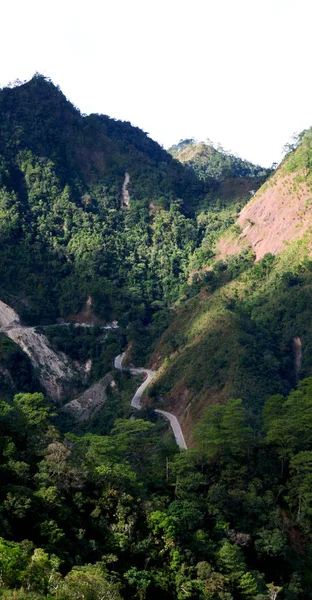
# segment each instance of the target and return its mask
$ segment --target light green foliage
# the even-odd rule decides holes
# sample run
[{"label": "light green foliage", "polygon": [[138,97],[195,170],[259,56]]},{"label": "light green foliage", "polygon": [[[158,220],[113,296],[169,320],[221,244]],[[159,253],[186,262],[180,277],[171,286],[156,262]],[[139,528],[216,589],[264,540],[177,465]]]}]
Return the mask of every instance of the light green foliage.
[{"label": "light green foliage", "polygon": [[146,592],[149,585],[151,581],[150,575],[148,571],[142,570],[140,571],[134,567],[130,569],[125,573],[125,578],[132,587],[137,590],[137,596],[140,600],[144,600],[146,596]]},{"label": "light green foliage", "polygon": [[75,567],[67,574],[59,589],[56,594],[56,599],[61,600],[122,600],[119,591],[119,586],[111,581],[107,575],[101,564],[89,565]]},{"label": "light green foliage", "polygon": [[23,418],[26,427],[39,427],[43,425],[47,420],[48,416],[51,411],[50,407],[46,401],[42,393],[28,394],[17,394],[14,398],[13,402],[20,412]]},{"label": "light green foliage", "polygon": [[255,542],[255,546],[260,554],[266,554],[272,556],[284,555],[286,551],[287,547],[287,540],[285,535],[278,529],[271,530],[263,529],[258,532],[258,537]]},{"label": "light green foliage", "polygon": [[239,547],[234,545],[227,541],[225,541],[222,546],[218,553],[218,558],[221,569],[235,580],[237,581],[239,579],[246,569],[244,559],[241,551]]},{"label": "light green foliage", "polygon": [[239,586],[241,592],[244,598],[253,598],[256,593],[258,590],[258,585],[256,580],[253,575],[249,572],[246,572],[240,577]]},{"label": "light green foliage", "polygon": [[311,438],[312,426],[312,378],[303,379],[296,390],[292,391],[287,399],[283,402],[282,397],[276,396],[268,400],[264,408],[264,418],[267,431],[267,443],[272,442],[277,445],[282,459],[289,456],[297,449],[306,448]]},{"label": "light green foliage", "polygon": [[270,173],[270,169],[264,169],[258,165],[257,166],[234,155],[226,151],[220,146],[216,148],[210,140],[206,142],[197,142],[193,139],[186,139],[173,146],[169,150],[173,156],[182,162],[188,164],[196,172],[200,179],[208,180],[212,177],[219,180],[236,177],[265,177]]},{"label": "light green foliage", "polygon": [[311,184],[312,151],[312,128],[303,131],[293,143],[293,144],[286,148],[287,152],[285,167],[288,172],[299,172],[303,169],[305,180]]}]

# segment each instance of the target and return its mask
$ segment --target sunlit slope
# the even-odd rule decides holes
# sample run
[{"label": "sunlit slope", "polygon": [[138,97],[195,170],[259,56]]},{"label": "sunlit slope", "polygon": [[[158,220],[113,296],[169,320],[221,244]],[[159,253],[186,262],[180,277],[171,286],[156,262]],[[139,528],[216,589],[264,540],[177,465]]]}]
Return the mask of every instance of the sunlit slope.
[{"label": "sunlit slope", "polygon": [[[202,283],[202,291],[176,309],[170,328],[166,331],[157,346],[152,361],[163,365],[159,376],[150,393],[154,406],[169,408],[179,416],[189,441],[195,424],[209,405],[226,402],[230,398],[242,398],[248,408],[251,420],[257,419],[264,400],[273,393],[285,394],[296,382],[297,378],[310,375],[312,370],[312,266],[309,235],[305,234],[302,240],[293,243],[277,257],[270,255],[255,264],[251,261],[247,262],[244,254],[236,258],[241,262],[241,274],[235,274],[231,260],[223,263],[222,272],[217,264],[210,272],[210,282]],[[302,359],[296,365],[295,345],[294,341],[298,336],[302,345]]]},{"label": "sunlit slope", "polygon": [[197,205],[197,209],[205,208],[205,202],[209,204],[209,199],[218,200],[222,202],[229,203],[247,201],[263,183],[272,171],[251,163],[225,150],[219,146],[216,148],[209,140],[206,142],[198,142],[193,139],[186,139],[171,147],[169,151],[175,159],[195,173],[201,181],[209,183],[210,189],[204,202],[202,198]]},{"label": "sunlit slope", "polygon": [[258,191],[241,212],[237,222],[241,232],[235,238],[231,233],[223,236],[219,244],[219,251],[221,256],[238,253],[242,248],[251,247],[259,260],[268,252],[276,254],[282,251],[289,242],[300,238],[308,231],[312,224],[312,128],[298,137],[299,145],[288,154],[276,172],[271,177]]}]

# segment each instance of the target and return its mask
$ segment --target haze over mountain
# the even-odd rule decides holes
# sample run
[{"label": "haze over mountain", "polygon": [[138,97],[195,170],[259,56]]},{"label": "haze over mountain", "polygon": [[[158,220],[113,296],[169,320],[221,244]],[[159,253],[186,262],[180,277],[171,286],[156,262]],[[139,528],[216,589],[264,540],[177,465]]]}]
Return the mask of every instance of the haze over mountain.
[{"label": "haze over mountain", "polygon": [[[274,173],[215,147],[208,141],[182,140],[167,152],[138,128],[104,115],[82,115],[50,80],[37,74],[26,84],[0,90],[0,464],[2,485],[0,492],[0,597],[22,600],[95,600],[99,598],[163,600],[262,600],[266,598],[309,599],[312,593],[311,569],[312,329],[311,191],[312,129],[302,132]],[[160,414],[177,417],[189,449],[180,451]],[[155,371],[143,397],[137,389],[143,374]]]}]

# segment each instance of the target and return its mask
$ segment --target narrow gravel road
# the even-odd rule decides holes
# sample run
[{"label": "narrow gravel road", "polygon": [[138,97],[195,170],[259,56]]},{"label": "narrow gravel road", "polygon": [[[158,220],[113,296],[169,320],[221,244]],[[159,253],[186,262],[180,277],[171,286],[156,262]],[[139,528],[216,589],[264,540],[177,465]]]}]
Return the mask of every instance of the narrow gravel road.
[{"label": "narrow gravel road", "polygon": [[[115,368],[122,371],[128,371],[133,375],[146,374],[147,376],[146,380],[139,386],[136,392],[131,401],[131,406],[139,410],[142,408],[141,402],[141,398],[144,391],[156,374],[156,372],[148,369],[140,368],[128,368],[122,367],[122,361],[124,354],[116,356],[114,363]],[[155,412],[165,417],[170,423],[176,442],[179,447],[183,449],[187,449],[184,437],[179,423],[176,416],[168,412],[156,409]]]}]

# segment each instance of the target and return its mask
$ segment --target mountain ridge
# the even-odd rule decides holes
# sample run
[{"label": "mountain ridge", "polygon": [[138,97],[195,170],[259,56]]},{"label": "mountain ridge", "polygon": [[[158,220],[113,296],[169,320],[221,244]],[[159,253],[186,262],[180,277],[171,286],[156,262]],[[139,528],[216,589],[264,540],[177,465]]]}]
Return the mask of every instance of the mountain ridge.
[{"label": "mountain ridge", "polygon": [[[0,334],[0,528],[0,598],[24,600],[68,600],[108,598],[116,600],[259,600],[310,600],[312,592],[311,568],[312,522],[312,260],[310,227],[292,230],[289,241],[258,258],[251,236],[241,247],[239,219],[261,203],[277,178],[290,175],[298,188],[283,198],[298,210],[298,198],[310,185],[312,158],[310,139],[302,136],[279,169],[255,195],[258,177],[230,176],[226,156],[217,181],[209,176],[202,182],[192,166],[183,166],[132,126],[97,115],[82,117],[49,81],[38,75],[30,83],[0,95],[1,150],[0,155],[0,290],[3,330]],[[57,383],[48,361],[67,355],[69,364],[83,369],[88,389],[78,396],[72,384],[57,416],[51,392],[47,401],[39,388]],[[23,347],[23,333],[31,333],[35,351],[40,351],[42,371],[38,373],[24,352],[7,336],[15,329],[15,340]],[[187,442],[180,451],[161,415],[178,416]],[[141,403],[141,390],[129,375],[140,372],[154,376]],[[234,254],[220,255],[221,244],[229,238],[238,243]],[[120,367],[123,351],[128,368],[111,372],[113,364]],[[102,327],[116,318],[120,328]],[[130,398],[142,417],[131,412]],[[283,202],[282,185],[275,202]],[[45,354],[39,340],[52,352]],[[259,230],[264,228],[257,212]]]}]

